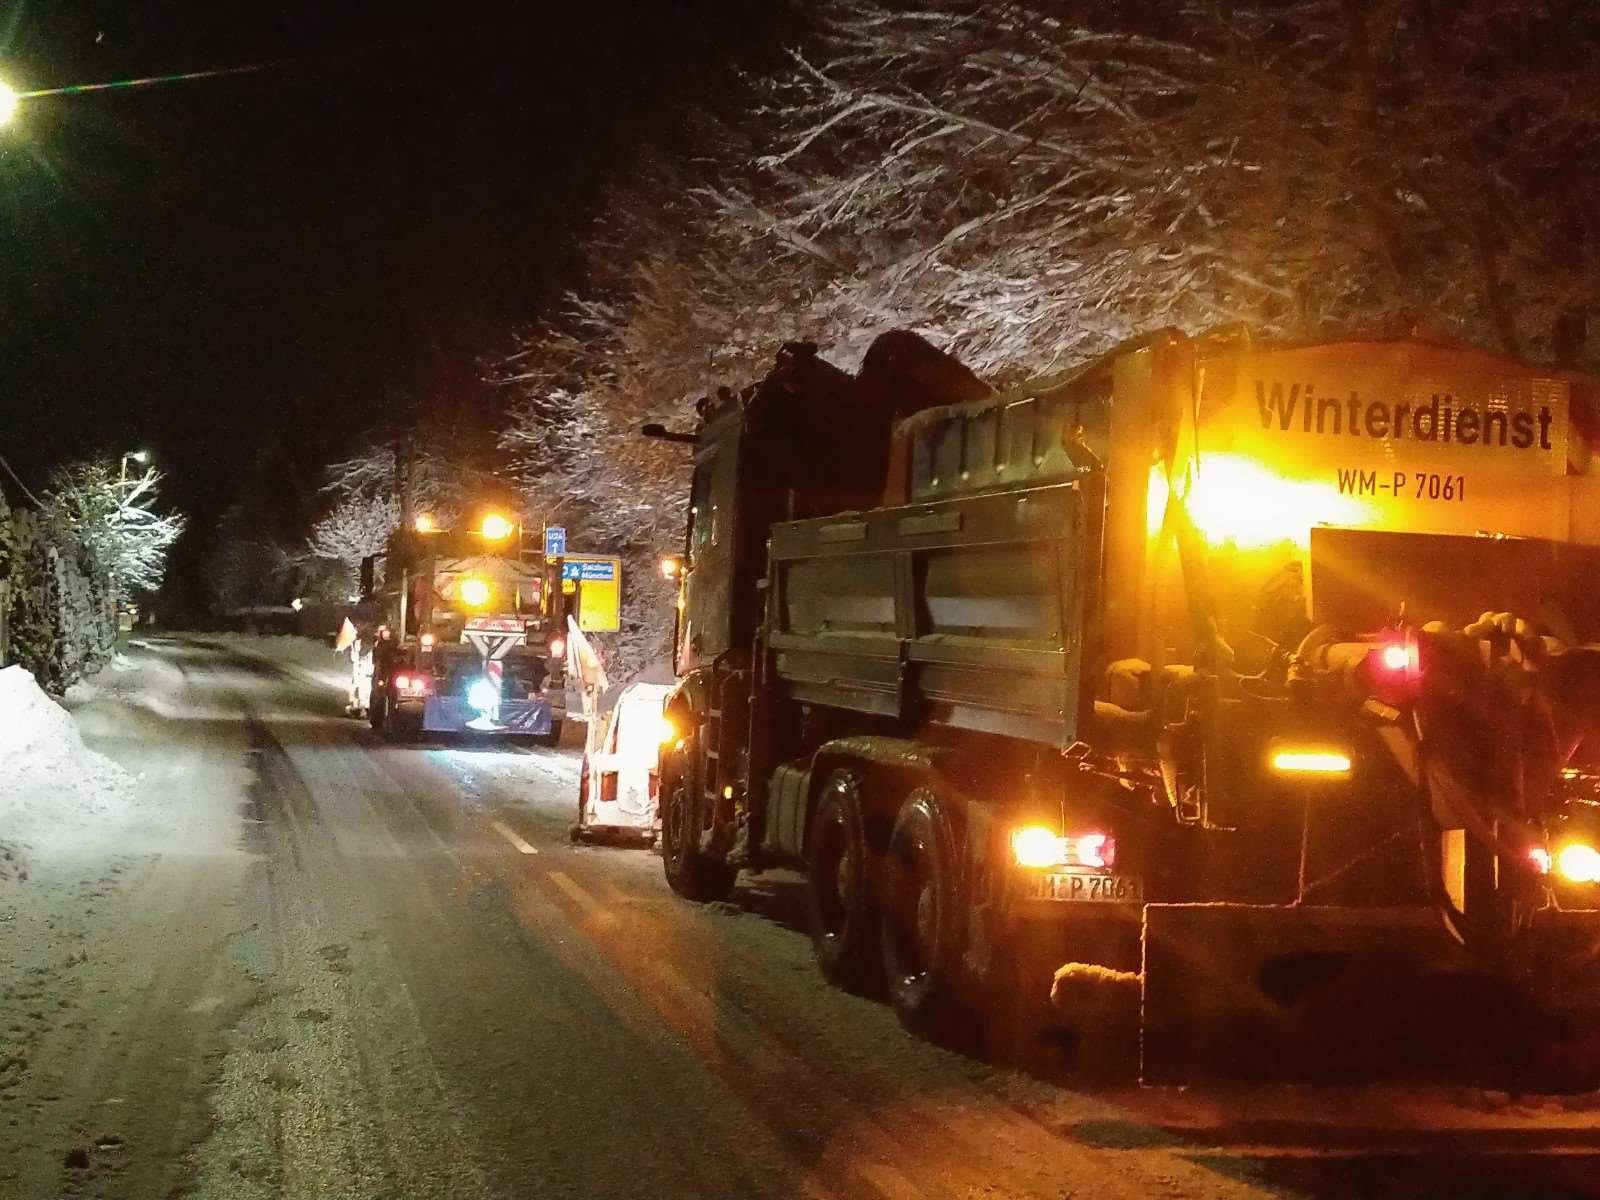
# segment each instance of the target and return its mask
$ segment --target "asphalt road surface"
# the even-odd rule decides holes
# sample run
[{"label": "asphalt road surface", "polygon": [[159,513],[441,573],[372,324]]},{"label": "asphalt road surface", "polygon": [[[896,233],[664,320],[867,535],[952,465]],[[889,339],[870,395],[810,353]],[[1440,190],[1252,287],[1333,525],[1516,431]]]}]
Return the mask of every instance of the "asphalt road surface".
[{"label": "asphalt road surface", "polygon": [[334,660],[283,640],[165,638],[139,643],[118,679],[74,698],[89,743],[129,767],[157,818],[0,889],[0,1197],[863,1197],[964,1197],[1507,1196],[1600,1194],[1600,1100],[1514,1097],[1457,1088],[1071,1089],[993,1068],[909,1039],[883,1004],[829,990],[813,970],[793,878],[746,881],[730,903],[697,908],[670,895],[650,850],[571,844],[578,764],[576,751],[387,745],[340,713]]}]

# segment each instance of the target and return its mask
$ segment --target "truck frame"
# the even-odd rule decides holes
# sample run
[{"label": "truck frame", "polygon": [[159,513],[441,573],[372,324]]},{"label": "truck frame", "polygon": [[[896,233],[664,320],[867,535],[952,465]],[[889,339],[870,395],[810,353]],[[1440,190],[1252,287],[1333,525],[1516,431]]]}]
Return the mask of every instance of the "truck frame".
[{"label": "truck frame", "polygon": [[791,344],[760,383],[701,401],[694,464],[675,650],[680,682],[667,707],[676,735],[663,752],[663,856],[670,886],[697,901],[726,896],[740,870],[803,870],[816,958],[827,979],[849,989],[882,986],[905,1027],[930,1036],[1012,1044],[1034,1020],[1080,1064],[1136,1060],[1146,1078],[1176,1077],[1220,1055],[1245,1074],[1281,1073],[1288,1047],[1373,1013],[1349,1000],[1354,980],[1380,973],[1424,1004],[1467,992],[1484,1027],[1569,1031],[1589,1020],[1600,929],[1600,773],[1592,747],[1600,710],[1600,599],[1586,583],[1600,567],[1600,481],[1587,472],[1595,386],[1583,376],[1411,337],[1272,344],[1233,330],[1196,338],[1164,329],[1073,370],[999,392],[911,333],[881,335],[854,376]]}]

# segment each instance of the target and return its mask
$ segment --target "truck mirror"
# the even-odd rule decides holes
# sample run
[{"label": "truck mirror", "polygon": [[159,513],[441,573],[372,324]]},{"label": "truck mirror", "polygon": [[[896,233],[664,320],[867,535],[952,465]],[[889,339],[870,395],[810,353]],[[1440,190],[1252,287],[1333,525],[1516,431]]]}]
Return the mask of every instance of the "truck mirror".
[{"label": "truck mirror", "polygon": [[363,600],[370,598],[375,588],[375,571],[376,555],[367,555],[362,560],[360,566],[360,585],[359,590]]}]

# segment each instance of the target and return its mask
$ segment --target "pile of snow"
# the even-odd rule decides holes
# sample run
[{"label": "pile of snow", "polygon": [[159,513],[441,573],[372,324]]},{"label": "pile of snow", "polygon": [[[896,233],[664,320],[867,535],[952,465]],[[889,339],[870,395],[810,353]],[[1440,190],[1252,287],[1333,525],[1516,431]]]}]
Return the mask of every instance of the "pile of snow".
[{"label": "pile of snow", "polygon": [[127,771],[84,745],[72,717],[40,690],[31,674],[17,665],[0,669],[0,879],[25,876],[21,851],[64,848],[96,838],[111,823],[121,819],[132,808],[134,784]]}]

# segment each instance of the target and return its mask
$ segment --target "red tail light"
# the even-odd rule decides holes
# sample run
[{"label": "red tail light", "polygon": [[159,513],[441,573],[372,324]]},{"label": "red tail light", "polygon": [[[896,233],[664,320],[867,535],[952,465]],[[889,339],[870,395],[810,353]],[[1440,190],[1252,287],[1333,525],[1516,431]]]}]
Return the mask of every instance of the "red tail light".
[{"label": "red tail light", "polygon": [[1379,653],[1379,664],[1384,670],[1394,673],[1402,673],[1407,671],[1411,664],[1412,656],[1407,646],[1397,643],[1391,643],[1382,647]]},{"label": "red tail light", "polygon": [[1387,633],[1366,659],[1366,667],[1373,689],[1381,699],[1391,702],[1399,702],[1412,696],[1420,682],[1423,674],[1419,644],[1414,632],[1408,629]]}]

